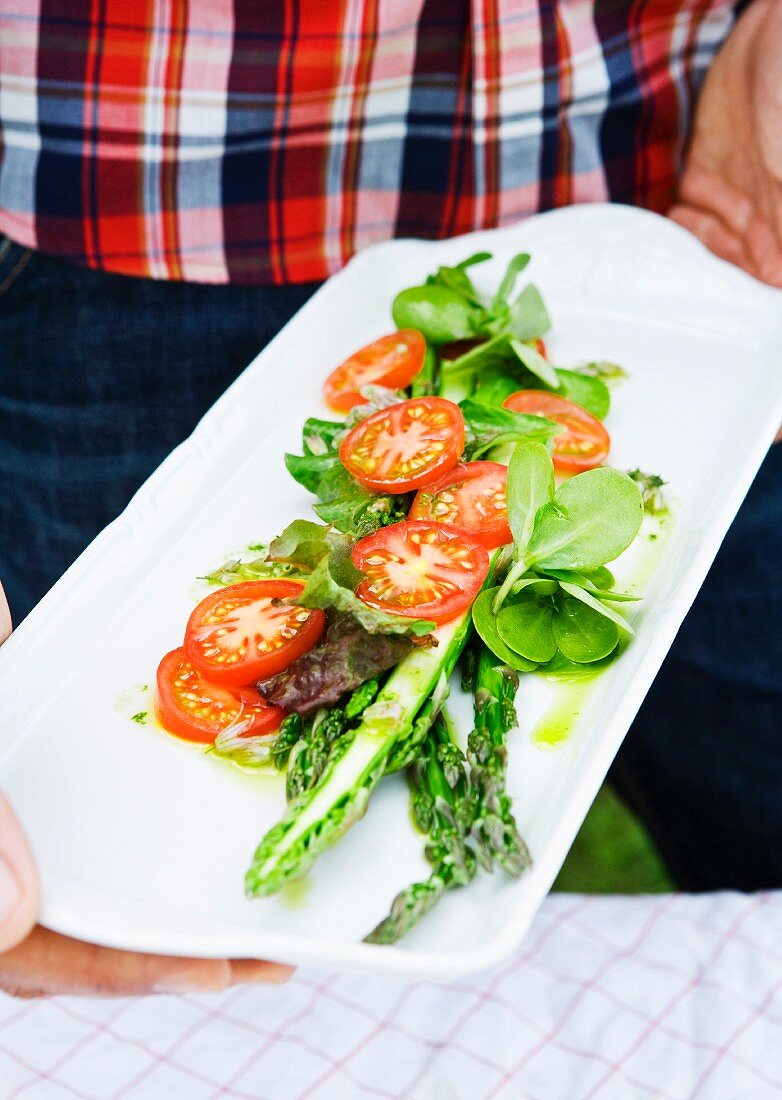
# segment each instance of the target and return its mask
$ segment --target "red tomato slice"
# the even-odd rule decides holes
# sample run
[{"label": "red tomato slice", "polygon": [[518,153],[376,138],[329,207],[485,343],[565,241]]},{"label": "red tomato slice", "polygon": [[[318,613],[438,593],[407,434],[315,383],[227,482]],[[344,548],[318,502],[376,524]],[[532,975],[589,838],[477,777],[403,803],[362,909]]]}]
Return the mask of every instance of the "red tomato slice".
[{"label": "red tomato slice", "polygon": [[464,447],[465,425],[461,410],[453,402],[437,397],[421,397],[401,402],[372,414],[359,423],[342,441],[339,451],[340,459],[353,477],[366,487],[374,490],[402,493],[430,484],[455,465]]},{"label": "red tomato slice", "polygon": [[199,603],[190,616],[186,629],[184,647],[188,659],[212,682],[230,685],[251,684],[280,672],[300,656],[314,647],[323,632],[325,621],[324,612],[276,602],[294,597],[302,590],[303,582],[286,580],[261,580],[232,585],[212,593]]},{"label": "red tomato slice", "polygon": [[513,411],[546,417],[564,426],[566,430],[553,438],[553,463],[556,469],[566,472],[577,472],[594,468],[606,461],[610,448],[610,437],[603,424],[586,409],[556,394],[538,390],[524,390],[511,395],[504,401],[504,406]]},{"label": "red tomato slice", "polygon": [[507,470],[503,464],[488,461],[477,461],[458,464],[435,483],[418,491],[409,513],[410,520],[427,520],[446,524],[463,532],[488,550],[510,543],[513,539],[508,521],[505,490]]},{"label": "red tomato slice", "polygon": [[165,655],[159,666],[156,679],[155,711],[159,722],[170,732],[187,740],[213,744],[218,734],[229,727],[234,727],[237,734],[248,737],[271,733],[278,728],[285,714],[281,708],[268,704],[254,687],[233,688],[208,682],[188,659],[183,648],[179,648]]},{"label": "red tomato slice", "polygon": [[418,330],[406,329],[384,336],[355,352],[329,375],[324,386],[325,402],[334,410],[346,412],[356,405],[366,402],[359,392],[362,386],[373,384],[395,389],[405,389],[421,369],[426,353],[426,340]]},{"label": "red tomato slice", "polygon": [[449,622],[470,607],[482,586],[490,566],[487,551],[458,530],[435,523],[420,521],[404,521],[381,529],[358,542],[353,549],[353,560],[356,567],[367,575],[355,592],[368,605],[386,612],[433,621],[438,624]]}]

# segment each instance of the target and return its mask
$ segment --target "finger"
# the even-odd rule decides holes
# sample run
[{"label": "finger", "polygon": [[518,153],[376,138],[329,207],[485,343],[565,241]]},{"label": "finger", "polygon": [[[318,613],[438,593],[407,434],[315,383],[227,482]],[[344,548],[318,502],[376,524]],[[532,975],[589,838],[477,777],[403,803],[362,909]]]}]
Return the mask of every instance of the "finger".
[{"label": "finger", "polygon": [[731,186],[718,177],[700,167],[696,162],[690,161],[681,181],[679,199],[681,204],[713,213],[730,230],[739,238],[744,238],[755,215],[754,205],[747,195]]},{"label": "finger", "polygon": [[12,626],[9,606],[1,582],[0,585],[0,645],[8,638],[11,632]]},{"label": "finger", "polygon": [[700,239],[707,248],[719,257],[747,270],[751,270],[752,264],[745,252],[743,241],[734,234],[714,215],[707,211],[679,203],[669,211],[668,216]]},{"label": "finger", "polygon": [[13,948],[26,937],[35,922],[39,905],[38,881],[32,855],[23,832],[13,811],[5,799],[0,796],[0,952]]},{"label": "finger", "polygon": [[289,980],[294,972],[294,968],[285,964],[251,959],[235,959],[230,961],[231,969],[231,984],[256,983],[283,984]]},{"label": "finger", "polygon": [[[682,183],[681,192],[682,202],[669,210],[669,216],[699,237],[712,252],[742,268],[763,282],[776,287],[782,287],[782,241],[769,224],[756,210],[745,196],[696,168],[688,170]],[[706,178],[711,184],[706,187]]]},{"label": "finger", "polygon": [[776,287],[782,287],[782,244],[777,236],[770,226],[763,218],[756,216],[750,224],[747,234],[748,248],[755,274],[762,281]]},{"label": "finger", "polygon": [[157,993],[179,994],[222,990],[241,981],[283,982],[290,976],[291,969],[281,964],[248,960],[190,959],[130,952],[97,946],[63,936],[38,926],[23,943],[0,957],[0,988],[20,997],[64,994],[110,996],[127,996]]},{"label": "finger", "polygon": [[15,995],[23,996],[68,994],[108,996],[122,996],[163,992],[170,993],[222,990],[231,983],[231,965],[224,960],[184,959],[114,950],[86,943],[60,935],[38,926],[23,943],[0,957],[0,988]]}]

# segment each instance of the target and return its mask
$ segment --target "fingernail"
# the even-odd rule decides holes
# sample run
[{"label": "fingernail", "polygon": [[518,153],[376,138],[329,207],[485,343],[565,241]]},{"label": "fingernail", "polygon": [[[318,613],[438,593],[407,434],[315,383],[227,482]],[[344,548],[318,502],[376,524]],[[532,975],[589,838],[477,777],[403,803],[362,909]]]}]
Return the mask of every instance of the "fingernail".
[{"label": "fingernail", "polygon": [[4,856],[0,853],[0,927],[13,918],[23,899],[22,889],[18,877]]},{"label": "fingernail", "polygon": [[289,980],[294,972],[293,968],[285,964],[247,959],[242,960],[232,960],[232,985],[247,983],[283,984]]}]

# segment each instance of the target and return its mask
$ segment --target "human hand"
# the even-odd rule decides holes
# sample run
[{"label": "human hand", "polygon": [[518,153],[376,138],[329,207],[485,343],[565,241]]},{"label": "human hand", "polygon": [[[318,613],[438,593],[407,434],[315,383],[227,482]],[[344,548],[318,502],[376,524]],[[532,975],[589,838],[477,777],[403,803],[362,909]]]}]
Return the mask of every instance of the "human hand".
[{"label": "human hand", "polygon": [[782,4],[770,0],[754,0],[736,25],[710,68],[696,109],[693,134],[677,201],[669,216],[699,237],[710,250],[773,286],[782,287]]},{"label": "human hand", "polygon": [[[9,804],[0,795],[0,990],[25,998],[53,994],[74,994],[123,996],[148,993],[178,993],[220,990],[242,982],[283,982],[292,974],[291,968],[280,964],[244,959],[237,960],[195,959],[151,955],[110,949],[86,943],[60,935],[35,924],[39,902],[39,889],[33,858],[23,832]],[[0,585],[0,645],[8,636],[12,627],[7,603]]]}]

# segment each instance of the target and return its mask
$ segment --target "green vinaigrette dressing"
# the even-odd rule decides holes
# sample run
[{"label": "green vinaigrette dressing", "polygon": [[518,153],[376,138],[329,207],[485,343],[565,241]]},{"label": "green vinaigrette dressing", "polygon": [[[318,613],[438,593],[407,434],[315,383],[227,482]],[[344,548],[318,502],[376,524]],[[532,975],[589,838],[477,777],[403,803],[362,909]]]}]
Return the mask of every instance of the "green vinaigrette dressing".
[{"label": "green vinaigrette dressing", "polygon": [[597,675],[573,682],[556,684],[556,698],[543,717],[534,728],[531,734],[531,741],[535,746],[545,750],[554,750],[562,746],[572,735],[588,695],[594,684]]},{"label": "green vinaigrette dressing", "polygon": [[[537,747],[549,751],[558,749],[572,736],[589,695],[605,666],[598,665],[590,671],[587,665],[577,679],[562,680],[554,685],[555,697],[551,705],[531,732],[531,742]],[[641,596],[657,568],[662,552],[670,534],[672,524],[670,511],[666,510],[658,515],[646,517],[636,545],[631,574],[620,586]]]},{"label": "green vinaigrette dressing", "polygon": [[277,896],[283,907],[290,911],[302,910],[307,904],[312,885],[312,880],[308,875],[297,879],[291,880],[282,887]]},{"label": "green vinaigrette dressing", "polygon": [[249,782],[256,787],[262,785],[277,788],[284,782],[284,773],[280,773],[271,764],[255,767],[240,764],[226,756],[222,756],[212,751],[210,746],[178,737],[167,730],[156,720],[149,685],[143,685],[132,685],[120,693],[114,703],[114,708],[119,715],[137,725],[147,727],[150,731],[173,741],[186,750],[205,758],[233,776],[235,780]]}]

